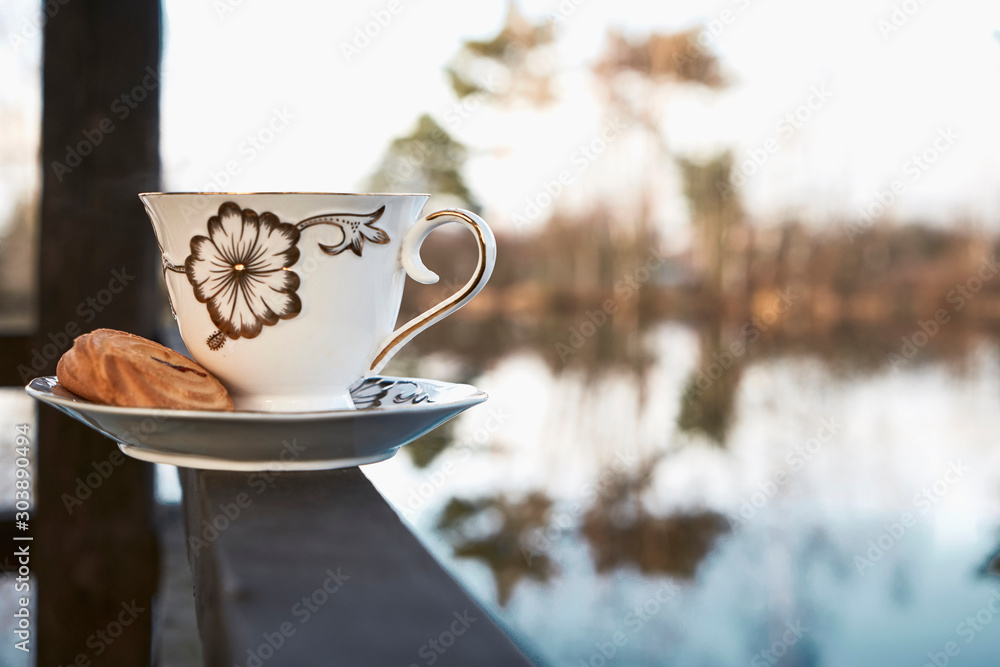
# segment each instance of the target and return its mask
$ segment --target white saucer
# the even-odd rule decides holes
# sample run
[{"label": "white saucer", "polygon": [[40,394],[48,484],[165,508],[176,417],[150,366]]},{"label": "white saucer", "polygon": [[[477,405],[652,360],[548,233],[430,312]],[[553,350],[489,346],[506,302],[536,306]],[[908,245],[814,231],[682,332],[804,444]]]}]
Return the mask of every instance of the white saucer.
[{"label": "white saucer", "polygon": [[425,434],[474,405],[484,402],[488,395],[470,385],[411,378],[376,377],[364,379],[352,387],[351,394],[357,409],[302,413],[226,412],[114,407],[92,403],[60,387],[55,376],[35,378],[26,388],[27,393],[115,440],[125,454],[141,460],[193,468],[241,471],[314,470],[350,467],[381,461],[392,457],[400,447]]}]

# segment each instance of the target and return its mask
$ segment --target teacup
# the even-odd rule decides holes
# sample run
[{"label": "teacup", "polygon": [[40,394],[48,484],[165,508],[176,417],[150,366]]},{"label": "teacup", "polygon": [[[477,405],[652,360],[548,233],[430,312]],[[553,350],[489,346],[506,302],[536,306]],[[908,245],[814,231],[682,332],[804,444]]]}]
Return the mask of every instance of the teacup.
[{"label": "teacup", "polygon": [[[394,354],[415,336],[462,307],[484,287],[495,265],[496,249],[493,233],[482,218],[468,211],[450,208],[420,218],[428,194],[234,193],[140,193],[160,246],[170,304],[189,353],[227,387],[238,410],[302,412],[353,408],[348,388],[363,377],[378,373]],[[426,285],[439,277],[424,266],[418,253],[429,232],[448,222],[457,222],[472,231],[478,244],[478,263],[472,278],[456,293],[409,322],[395,329],[406,275]]]}]

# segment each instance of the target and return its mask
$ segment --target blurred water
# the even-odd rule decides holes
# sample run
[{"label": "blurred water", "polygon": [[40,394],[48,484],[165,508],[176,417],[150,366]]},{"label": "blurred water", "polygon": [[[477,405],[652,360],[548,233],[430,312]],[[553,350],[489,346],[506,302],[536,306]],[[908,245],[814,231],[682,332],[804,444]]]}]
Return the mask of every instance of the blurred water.
[{"label": "blurred water", "polygon": [[[412,444],[390,461],[363,469],[457,577],[554,665],[922,665],[934,658],[964,665],[995,665],[1000,659],[1000,429],[1000,359],[994,344],[976,344],[966,358],[863,370],[806,355],[766,357],[733,368],[714,382],[733,391],[727,428],[694,428],[681,416],[690,377],[698,368],[703,335],[681,324],[661,324],[646,332],[646,348],[656,352],[642,380],[609,367],[599,374],[553,370],[532,352],[512,353],[478,372],[472,382],[491,394],[490,401],[458,418],[446,435]],[[406,369],[428,377],[446,377],[458,367],[443,353]]]}]

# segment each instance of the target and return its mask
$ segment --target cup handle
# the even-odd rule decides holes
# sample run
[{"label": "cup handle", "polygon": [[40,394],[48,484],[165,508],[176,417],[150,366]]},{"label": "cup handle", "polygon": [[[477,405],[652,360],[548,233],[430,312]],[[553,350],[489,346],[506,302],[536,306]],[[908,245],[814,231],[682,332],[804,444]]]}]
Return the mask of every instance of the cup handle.
[{"label": "cup handle", "polygon": [[416,281],[425,284],[432,284],[438,282],[439,276],[427,268],[422,262],[419,252],[423,242],[434,229],[451,222],[458,223],[470,230],[476,238],[478,247],[478,262],[473,277],[456,293],[400,327],[388,335],[371,364],[370,371],[373,375],[379,373],[392,356],[417,335],[456,311],[467,303],[481,291],[493,273],[496,257],[496,245],[495,238],[489,226],[480,216],[462,209],[445,209],[431,214],[417,223],[406,233],[401,246],[401,263],[407,274]]}]

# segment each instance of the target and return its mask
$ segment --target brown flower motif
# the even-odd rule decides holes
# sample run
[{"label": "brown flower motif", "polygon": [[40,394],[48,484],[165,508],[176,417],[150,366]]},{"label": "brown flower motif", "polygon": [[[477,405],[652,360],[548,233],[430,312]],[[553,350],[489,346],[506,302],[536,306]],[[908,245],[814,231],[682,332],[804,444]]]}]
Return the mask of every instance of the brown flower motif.
[{"label": "brown flower motif", "polygon": [[218,214],[208,220],[208,236],[195,236],[190,243],[191,253],[185,261],[185,272],[199,302],[206,303],[212,321],[220,330],[208,338],[210,345],[216,350],[224,344],[225,339],[256,338],[264,327],[274,325],[280,320],[294,318],[301,311],[301,302],[296,292],[300,284],[299,276],[289,268],[299,260],[299,232],[295,225],[281,222],[273,213],[265,212],[258,216],[252,209],[242,209],[232,201],[220,205]]},{"label": "brown flower motif", "polygon": [[297,224],[296,228],[301,231],[312,226],[321,224],[336,226],[343,232],[343,238],[339,243],[332,245],[318,244],[322,251],[329,255],[337,255],[349,249],[357,256],[362,256],[365,239],[374,244],[383,245],[389,243],[391,237],[383,230],[374,225],[385,212],[385,205],[370,214],[330,214],[317,216],[305,219]]}]

